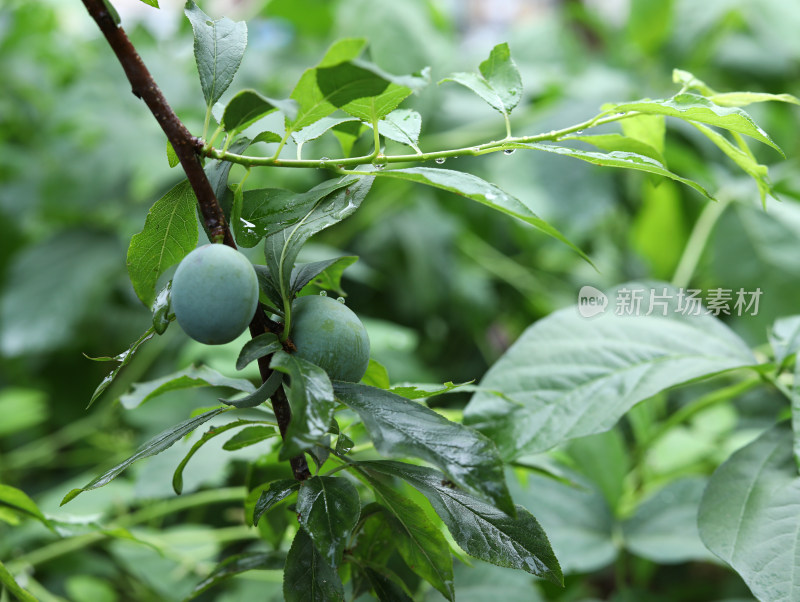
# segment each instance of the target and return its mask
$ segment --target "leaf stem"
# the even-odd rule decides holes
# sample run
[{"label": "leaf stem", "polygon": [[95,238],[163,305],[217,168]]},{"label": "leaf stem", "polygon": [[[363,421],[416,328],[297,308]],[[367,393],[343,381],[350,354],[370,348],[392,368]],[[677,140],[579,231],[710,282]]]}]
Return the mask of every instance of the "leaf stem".
[{"label": "leaf stem", "polygon": [[689,285],[710,236],[716,223],[730,203],[730,200],[720,200],[716,202],[710,202],[706,204],[696,222],[685,247],[672,280],[673,286],[680,289]]}]

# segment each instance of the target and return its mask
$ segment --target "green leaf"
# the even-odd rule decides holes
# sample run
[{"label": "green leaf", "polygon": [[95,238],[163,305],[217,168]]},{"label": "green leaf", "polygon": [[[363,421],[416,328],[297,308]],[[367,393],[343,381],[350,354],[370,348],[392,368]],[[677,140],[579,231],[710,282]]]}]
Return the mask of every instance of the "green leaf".
[{"label": "green leaf", "polygon": [[277,504],[299,489],[302,482],[292,479],[285,479],[270,483],[268,489],[262,492],[257,501],[254,508],[253,525],[257,526],[261,516]]},{"label": "green leaf", "polygon": [[341,286],[341,280],[344,270],[358,260],[358,256],[344,256],[333,259],[306,264],[298,264],[293,271],[290,286],[291,292],[298,292],[308,285],[324,290],[331,290],[341,295],[345,294]]},{"label": "green leaf", "polygon": [[297,110],[296,102],[292,100],[277,100],[265,97],[256,91],[251,89],[239,91],[228,103],[224,112],[221,124],[224,129],[233,135],[242,131],[257,121],[276,110],[280,110],[290,120],[296,116]]},{"label": "green leaf", "polygon": [[560,141],[571,141],[575,140],[590,144],[605,151],[618,151],[646,156],[664,165],[664,158],[658,150],[650,145],[642,141],[617,134],[602,134],[600,135],[571,135],[560,138]]},{"label": "green leaf", "polygon": [[127,254],[127,268],[134,290],[141,301],[149,308],[154,300],[157,280],[169,267],[179,262],[196,247],[198,239],[197,220],[195,214],[196,197],[188,181],[184,180],[169,191],[154,204],[148,213],[143,230],[132,237]]},{"label": "green leaf", "polygon": [[166,285],[157,295],[151,308],[153,316],[153,329],[155,333],[160,335],[165,332],[171,321],[170,313],[171,307],[171,280]]},{"label": "green leaf", "polygon": [[282,345],[275,334],[271,333],[265,333],[255,337],[247,342],[243,347],[240,352],[236,362],[236,369],[240,371],[253,361],[282,349]]},{"label": "green leaf", "polygon": [[391,385],[387,369],[382,364],[371,358],[369,361],[367,370],[361,381],[363,384],[381,389],[389,389]]},{"label": "green leaf", "polygon": [[140,0],[144,3],[150,6],[155,8],[159,8],[158,0]]},{"label": "green leaf", "polygon": [[510,515],[514,515],[515,509],[506,485],[501,461],[494,443],[480,434],[460,424],[452,422],[426,407],[384,390],[358,384],[335,382],[334,389],[337,399],[358,413],[365,425],[376,448],[381,454],[393,456],[413,456],[429,462],[441,468],[451,479],[471,492],[491,501],[496,507]]},{"label": "green leaf", "polygon": [[315,446],[327,433],[334,414],[335,404],[332,387],[327,375],[324,370],[299,357],[280,351],[273,355],[270,367],[274,370],[290,375],[290,385],[287,389],[287,395],[291,408],[291,420],[284,436],[284,443],[279,456],[283,461]]},{"label": "green leaf", "polygon": [[[143,343],[152,338],[155,330],[151,327],[144,333],[125,351],[112,358],[103,358],[101,359],[120,362],[100,383],[95,390],[87,406],[87,410],[112,383],[121,371],[132,359]],[[99,358],[87,358],[95,360]]]},{"label": "green leaf", "polygon": [[[625,136],[639,141],[651,148],[655,149],[659,155],[655,158],[666,166],[666,162],[663,159],[666,129],[665,118],[663,115],[648,115],[642,114],[625,118],[619,122]],[[643,154],[649,156],[645,151],[638,154]]]},{"label": "green leaf", "polygon": [[286,562],[285,551],[272,551],[270,552],[250,552],[231,556],[220,562],[208,576],[194,588],[191,595],[184,600],[192,600],[213,587],[233,576],[252,570],[282,570]]},{"label": "green leaf", "polygon": [[378,122],[378,129],[380,134],[386,138],[390,139],[413,148],[416,152],[421,153],[418,145],[421,128],[421,116],[417,111],[406,109],[395,109]]},{"label": "green leaf", "polygon": [[360,516],[360,500],[356,488],[346,479],[339,477],[315,476],[302,482],[299,491],[296,507],[299,523],[309,534],[316,548],[328,565],[335,568],[341,563],[344,550]]},{"label": "green leaf", "polygon": [[65,504],[73,499],[82,492],[98,488],[104,486],[119,475],[137,460],[152,456],[166,450],[183,437],[204,423],[227,410],[227,408],[216,408],[182,422],[161,432],[143,445],[130,457],[91,481],[83,487],[71,490],[62,500],[61,505]]},{"label": "green leaf", "polygon": [[507,43],[502,43],[493,48],[488,59],[479,65],[480,74],[470,73],[455,73],[441,81],[451,81],[461,84],[474,92],[496,110],[507,117],[520,101],[522,94],[522,84],[519,72],[510,55],[510,51]]},{"label": "green leaf", "polygon": [[134,384],[132,390],[120,397],[120,404],[127,409],[132,409],[158,396],[171,391],[207,386],[226,387],[247,393],[252,393],[256,390],[251,382],[245,379],[236,379],[228,377],[204,365],[192,366],[154,380]]},{"label": "green leaf", "polygon": [[536,143],[520,143],[509,145],[509,147],[539,150],[568,156],[601,166],[628,169],[645,172],[670,178],[693,188],[708,198],[714,199],[705,189],[694,181],[681,177],[670,171],[659,162],[649,157],[631,152],[614,151],[607,153],[600,153],[580,150],[548,144]]},{"label": "green leaf", "polygon": [[[487,373],[479,385],[487,391],[499,391],[503,397],[484,391],[476,393],[465,409],[464,421],[484,432],[497,443],[505,460],[543,451],[570,439],[608,430],[635,404],[673,386],[728,370],[755,365],[757,361],[745,342],[720,321],[709,315],[692,315],[703,310],[699,305],[694,308],[673,289],[663,283],[628,283],[606,294],[594,289],[591,295],[581,292],[581,304],[557,311],[528,328],[516,342]],[[608,305],[587,306],[584,300],[589,296]],[[578,309],[596,309],[593,317],[583,317]]]},{"label": "green leaf", "polygon": [[223,404],[239,408],[249,408],[256,407],[267,401],[278,389],[282,383],[283,378],[281,374],[273,372],[255,391],[242,398],[232,399],[224,399],[220,398],[219,401]]},{"label": "green leaf", "polygon": [[304,530],[300,529],[296,534],[286,559],[284,574],[284,602],[344,602],[344,593],[342,583],[336,571],[327,564],[314,546],[310,537]]},{"label": "green leaf", "polygon": [[231,429],[238,428],[250,423],[250,421],[238,420],[227,424],[216,427],[212,427],[205,433],[194,444],[175,469],[172,482],[173,489],[178,496],[182,493],[183,485],[183,471],[190,460],[203,445],[213,438]]},{"label": "green leaf", "polygon": [[227,451],[233,451],[257,444],[267,439],[277,436],[278,434],[275,428],[270,426],[262,426],[252,426],[245,428],[223,444],[222,448]]},{"label": "green leaf", "polygon": [[352,117],[325,117],[305,127],[298,131],[292,132],[291,136],[295,143],[300,147],[310,141],[318,138],[336,126],[344,123],[353,122],[360,123],[359,119]]},{"label": "green leaf", "polygon": [[705,97],[690,93],[682,93],[667,99],[655,100],[643,100],[627,103],[612,105],[608,112],[625,112],[629,111],[670,116],[689,121],[695,121],[718,127],[749,136],[772,147],[785,157],[782,150],[776,145],[765,131],[757,125],[749,114],[739,108],[719,106]]},{"label": "green leaf", "polygon": [[780,318],[775,321],[769,333],[768,338],[774,352],[776,365],[782,366],[786,360],[792,355],[800,351],[800,316],[789,316],[791,317]]},{"label": "green leaf", "polygon": [[793,374],[794,380],[791,389],[791,397],[790,401],[791,405],[791,419],[793,435],[793,447],[795,462],[800,471],[800,353],[795,358],[795,362]]},{"label": "green leaf", "polygon": [[247,43],[247,27],[245,22],[234,22],[226,18],[213,20],[198,7],[193,0],[187,0],[185,13],[191,24],[194,34],[194,52],[206,104],[209,108],[216,103],[231,83],[240,65]]},{"label": "green leaf", "polygon": [[259,142],[270,143],[280,143],[282,140],[282,136],[276,133],[269,131],[264,131],[256,135],[251,144],[255,144]]},{"label": "green leaf", "polygon": [[313,235],[328,227],[341,221],[357,210],[371,188],[374,177],[359,177],[353,180],[348,177],[330,186],[334,190],[323,197],[294,224],[274,234],[267,236],[265,243],[265,254],[267,267],[282,299],[290,299],[291,276],[296,258],[304,243]]},{"label": "green leaf", "polygon": [[38,520],[50,529],[52,527],[50,522],[39,509],[35,502],[26,494],[22,490],[0,483],[0,507],[7,507],[19,512],[23,513]]},{"label": "green leaf", "polygon": [[172,168],[176,167],[180,163],[179,159],[172,146],[168,139],[166,145],[166,151],[169,167]]},{"label": "green leaf", "polygon": [[585,253],[567,239],[556,229],[538,216],[519,200],[505,192],[498,187],[471,174],[453,170],[419,167],[413,168],[381,171],[376,172],[376,176],[396,178],[428,185],[461,195],[525,222],[542,232],[566,244],[591,264],[591,261]]},{"label": "green leaf", "polygon": [[370,568],[365,568],[363,572],[371,588],[381,602],[413,602],[413,600],[406,592],[400,579],[395,575],[393,579],[385,574],[391,572],[383,567],[385,571],[379,572]]},{"label": "green leaf", "polygon": [[436,384],[396,386],[391,388],[390,392],[410,400],[425,399],[454,391],[466,386],[470,385],[473,381],[465,383],[455,384],[451,382],[447,382],[441,385]]},{"label": "green leaf", "polygon": [[728,93],[720,93],[709,96],[709,100],[720,106],[731,107],[736,107],[745,106],[754,103],[773,101],[782,102],[793,104],[800,104],[800,99],[790,94],[776,94],[748,92],[730,92]]},{"label": "green leaf", "polygon": [[758,439],[736,452],[714,472],[703,496],[698,517],[698,523],[702,540],[711,551],[737,571],[756,597],[761,600],[793,600],[800,589],[800,560],[796,552],[800,544],[800,481],[792,452],[792,433],[787,423],[782,423],[761,435]]},{"label": "green leaf", "polygon": [[0,583],[13,595],[21,602],[37,602],[37,599],[27,591],[20,586],[2,562],[0,562]]},{"label": "green leaf", "polygon": [[517,505],[517,516],[513,518],[447,482],[439,472],[429,468],[391,461],[360,462],[358,466],[370,472],[376,472],[401,478],[424,495],[447,527],[458,545],[470,555],[500,566],[523,570],[535,575],[544,577],[559,585],[563,584],[561,569],[544,531],[536,520],[523,506]]},{"label": "green leaf", "polygon": [[359,120],[344,122],[337,125],[332,128],[332,132],[339,142],[342,149],[343,156],[348,157],[352,156],[352,152],[354,145],[365,129],[365,125]]},{"label": "green leaf", "polygon": [[305,70],[290,97],[298,103],[299,108],[297,117],[293,120],[287,120],[287,132],[299,131],[336,111],[336,107],[327,100],[317,84],[317,68],[328,67],[354,59],[360,55],[366,45],[366,40],[358,38],[349,38],[336,41],[327,51],[317,67]]}]

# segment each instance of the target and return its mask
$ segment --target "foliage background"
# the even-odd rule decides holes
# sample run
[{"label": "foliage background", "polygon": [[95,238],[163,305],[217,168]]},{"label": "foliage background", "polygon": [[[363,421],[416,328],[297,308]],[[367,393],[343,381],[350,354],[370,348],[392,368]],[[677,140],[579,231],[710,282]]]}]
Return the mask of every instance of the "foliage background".
[{"label": "foliage background", "polygon": [[[0,6],[0,70],[5,80],[0,102],[0,448],[0,482],[23,488],[48,513],[80,522],[119,515],[173,497],[169,476],[182,451],[173,449],[134,468],[129,475],[58,510],[62,495],[193,409],[215,402],[209,392],[183,391],[128,413],[113,401],[133,384],[199,361],[229,372],[238,346],[208,349],[188,341],[175,327],[148,346],[97,406],[86,412],[86,402],[107,368],[82,356],[115,355],[146,329],[149,317],[129,287],[124,252],[152,202],[181,178],[167,166],[162,133],[143,105],[130,94],[124,75],[79,2],[4,0]],[[567,235],[594,259],[599,274],[566,247],[457,197],[394,181],[378,181],[360,212],[319,237],[304,257],[310,260],[351,253],[362,257],[345,279],[349,306],[366,318],[376,358],[387,366],[393,383],[477,380],[531,322],[573,302],[584,283],[603,288],[634,279],[671,279],[704,200],[688,188],[542,154],[519,153],[448,161],[502,186]],[[515,134],[534,133],[572,124],[594,114],[602,103],[672,94],[671,69],[688,69],[717,89],[800,93],[800,6],[778,0],[687,0],[466,2],[423,0],[276,0],[202,3],[206,13],[248,20],[250,45],[236,83],[281,98],[335,38],[355,35],[369,38],[373,61],[390,72],[407,73],[431,64],[434,82],[455,70],[472,70],[497,42],[508,41],[527,89],[512,121]],[[749,599],[739,577],[716,564],[691,533],[698,489],[719,461],[773,421],[781,403],[762,395],[720,407],[666,437],[645,459],[653,490],[682,478],[688,492],[661,504],[677,514],[668,523],[684,537],[622,551],[602,495],[604,474],[617,471],[621,488],[634,463],[625,439],[630,419],[610,434],[557,451],[587,488],[585,496],[564,494],[550,478],[525,477],[516,495],[542,522],[569,577],[565,592],[534,585],[528,575],[487,567],[458,573],[457,589],[464,600],[504,588],[509,599],[577,600],[631,596],[641,587],[655,600]],[[777,317],[796,313],[800,272],[800,190],[798,112],[789,105],[765,104],[747,108],[790,157],[782,162],[769,148],[755,148],[784,199],[762,211],[754,185],[687,126],[671,128],[668,164],[733,203],[718,221],[693,279],[694,287],[764,290],[759,315],[725,320],[754,346],[766,342],[766,328]],[[214,563],[215,555],[259,534],[241,524],[242,511],[230,489],[213,503],[144,523],[136,534],[168,551],[165,558],[143,545],[119,540],[37,558],[36,580],[67,600],[179,600]],[[201,131],[203,117],[188,25],[181,15],[182,2],[163,2],[161,12],[135,2],[119,3],[124,24],[169,101],[193,131]],[[423,150],[459,146],[503,136],[503,122],[478,99],[455,86],[430,86],[409,104],[423,115]],[[187,468],[185,492],[242,484],[243,465],[230,458],[252,459],[252,452],[223,452],[209,444]],[[33,553],[54,539],[37,523],[6,524],[0,519],[0,560]],[[327,177],[312,170],[254,170],[247,184],[305,190]],[[279,573],[244,576],[210,599],[235,600],[270,583],[279,591]],[[701,386],[647,402],[641,412],[664,412],[703,390]],[[590,449],[618,449],[618,462],[602,470],[589,466]],[[337,156],[335,145],[310,143],[306,155]],[[467,397],[452,394],[443,401],[456,413]],[[618,507],[631,513],[640,500],[632,498]]]}]

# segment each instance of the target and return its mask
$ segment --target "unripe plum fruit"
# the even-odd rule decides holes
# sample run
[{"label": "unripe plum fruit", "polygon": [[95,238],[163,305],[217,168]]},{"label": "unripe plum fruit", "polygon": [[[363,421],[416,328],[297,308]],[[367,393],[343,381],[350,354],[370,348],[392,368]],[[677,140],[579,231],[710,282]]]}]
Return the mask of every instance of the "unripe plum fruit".
[{"label": "unripe plum fruit", "polygon": [[228,343],[236,338],[245,330],[255,314],[259,296],[258,280],[253,266],[245,256],[233,248],[220,244],[209,244],[193,250],[179,264],[172,281],[171,302],[177,321],[186,334],[198,342],[211,345]]},{"label": "unripe plum fruit", "polygon": [[315,364],[324,369],[332,380],[359,382],[366,371],[369,362],[370,344],[365,327],[353,311],[340,302],[326,296],[312,295],[297,298],[292,305],[292,326],[290,336],[297,349],[298,356]]}]

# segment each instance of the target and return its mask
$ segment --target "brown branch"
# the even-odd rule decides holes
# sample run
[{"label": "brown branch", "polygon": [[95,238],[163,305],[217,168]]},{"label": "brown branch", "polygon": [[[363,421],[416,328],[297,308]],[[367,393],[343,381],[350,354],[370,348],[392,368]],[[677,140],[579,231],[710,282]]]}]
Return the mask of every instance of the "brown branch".
[{"label": "brown branch", "polygon": [[[131,85],[133,94],[144,101],[166,135],[176,154],[198,201],[204,222],[213,240],[221,240],[227,245],[235,249],[236,245],[221,207],[209,182],[199,158],[203,143],[189,131],[177,116],[165,98],[123,29],[117,25],[102,0],[83,0],[85,7],[98,26],[117,57]],[[290,406],[283,390],[279,388],[271,400],[282,437],[286,432],[291,416]],[[281,333],[281,326],[266,316],[261,303],[250,325],[252,337],[267,332]],[[289,460],[296,479],[303,480],[311,476],[305,457],[301,455]],[[270,375],[269,356],[258,360],[261,377],[265,381]]]}]

